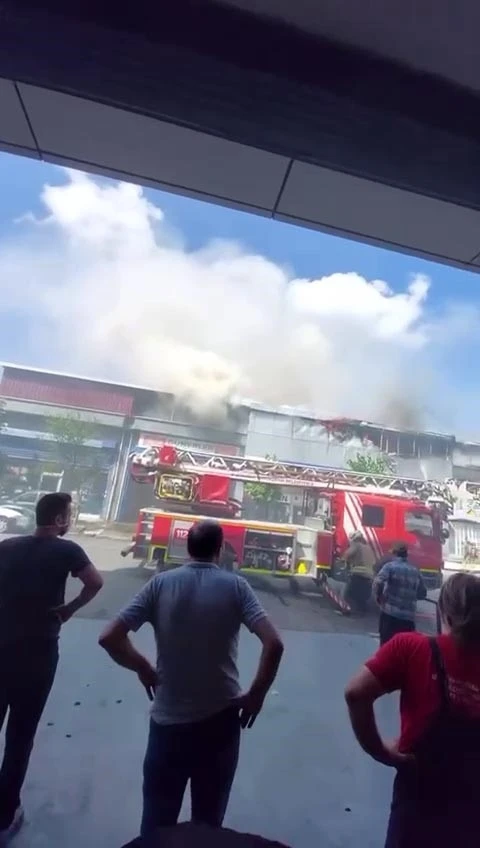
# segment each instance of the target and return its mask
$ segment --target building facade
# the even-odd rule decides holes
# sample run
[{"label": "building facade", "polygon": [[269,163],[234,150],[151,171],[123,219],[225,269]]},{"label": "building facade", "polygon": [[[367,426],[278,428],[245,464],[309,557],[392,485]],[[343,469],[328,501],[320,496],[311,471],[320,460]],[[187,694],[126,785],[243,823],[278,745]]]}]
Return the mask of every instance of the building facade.
[{"label": "building facade", "polygon": [[242,408],[229,410],[220,422],[200,422],[172,396],[140,387],[109,383],[58,373],[4,364],[0,382],[0,396],[3,402],[0,443],[3,495],[11,499],[26,491],[30,492],[34,502],[36,493],[60,486],[79,490],[81,512],[109,520],[132,522],[140,507],[155,504],[153,486],[135,484],[128,473],[130,457],[135,450],[150,444],[160,444],[166,441],[182,446],[196,447],[218,453],[244,454],[248,424],[248,410]]},{"label": "building facade", "polygon": [[464,447],[457,443],[454,436],[424,432],[403,431],[371,423],[346,419],[319,420],[289,412],[281,413],[273,410],[251,408],[246,449],[246,454],[258,456],[273,455],[280,460],[287,460],[339,469],[348,467],[348,463],[359,455],[388,457],[396,475],[410,478],[443,480],[453,476],[454,459],[462,457],[467,475],[470,468],[470,462],[477,462],[480,471],[480,444],[475,451],[473,445],[468,452],[463,452]]},{"label": "building facade", "polygon": [[[359,456],[387,457],[393,472],[399,476],[428,480],[458,479],[480,483],[480,444],[459,442],[451,435],[397,430],[366,422],[342,419],[318,420],[291,410],[281,411],[253,406],[230,407],[221,420],[201,421],[172,395],[137,386],[110,383],[59,373],[4,364],[1,372],[0,395],[3,405],[0,427],[0,495],[10,499],[27,490],[34,501],[37,493],[61,486],[79,492],[80,512],[112,521],[132,522],[140,508],[155,504],[153,485],[135,483],[129,473],[130,459],[137,450],[166,442],[226,455],[271,456],[281,460],[342,469]],[[288,487],[269,508],[275,520],[293,520],[302,507],[304,493]],[[248,491],[244,497],[250,513],[263,517],[264,505],[249,502]],[[243,493],[240,488],[234,496],[241,499]]]}]

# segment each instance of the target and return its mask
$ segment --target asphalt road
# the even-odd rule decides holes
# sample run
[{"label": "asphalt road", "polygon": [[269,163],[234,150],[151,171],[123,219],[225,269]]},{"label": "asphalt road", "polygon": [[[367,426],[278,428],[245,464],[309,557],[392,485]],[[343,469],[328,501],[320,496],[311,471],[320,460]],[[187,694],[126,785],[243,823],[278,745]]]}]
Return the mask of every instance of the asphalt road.
[{"label": "asphalt road", "polygon": [[[268,582],[264,577],[252,576],[248,578],[265,608],[279,629],[283,630],[328,633],[375,634],[377,627],[375,611],[364,618],[346,617],[337,613],[329,601],[315,591],[313,584],[308,594],[295,595],[286,581],[279,579]],[[153,572],[140,570],[131,557],[123,559],[119,553],[126,542],[98,537],[77,537],[77,541],[83,546],[102,573],[105,583],[103,590],[93,602],[78,614],[81,618],[107,620],[126,604],[150,577]],[[435,611],[433,604],[419,604],[418,628],[431,633]],[[67,597],[71,597],[78,590],[74,580],[69,583]]]},{"label": "asphalt road", "polygon": [[[391,773],[364,755],[348,727],[343,694],[345,682],[375,649],[376,616],[359,619],[338,616],[327,601],[318,595],[295,596],[284,580],[267,587],[256,578],[255,587],[260,599],[283,634],[286,650],[279,673],[255,727],[242,735],[242,753],[226,821],[227,826],[302,848],[376,848],[383,843],[391,793]],[[138,833],[141,804],[141,774],[148,724],[148,702],[135,675],[118,668],[96,644],[103,622],[113,616],[151,576],[120,556],[122,540],[76,537],[105,577],[105,587],[98,597],[65,626],[61,639],[61,659],[56,681],[38,732],[24,792],[27,822],[14,844],[20,848],[71,848],[120,846]],[[241,680],[246,686],[254,675],[259,655],[258,641],[245,631],[241,635],[239,656]],[[398,707],[394,698],[383,698],[377,713],[382,733],[390,739],[398,733]],[[134,638],[141,651],[154,658],[154,644],[150,630],[143,627]],[[78,592],[78,581],[69,581],[68,595]],[[180,818],[190,817],[187,798]]]}]

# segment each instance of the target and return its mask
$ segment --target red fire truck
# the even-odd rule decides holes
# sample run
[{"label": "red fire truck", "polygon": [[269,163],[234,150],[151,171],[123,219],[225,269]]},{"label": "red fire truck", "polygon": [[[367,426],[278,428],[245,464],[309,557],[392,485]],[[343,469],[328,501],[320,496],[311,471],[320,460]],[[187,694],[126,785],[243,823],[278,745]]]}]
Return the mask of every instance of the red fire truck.
[{"label": "red fire truck", "polygon": [[[307,576],[318,581],[328,576],[336,576],[351,534],[360,529],[379,561],[399,539],[408,543],[411,561],[420,568],[431,588],[441,585],[443,532],[440,512],[423,502],[414,490],[421,482],[388,476],[383,477],[247,457],[227,457],[164,445],[157,448],[150,448],[132,457],[131,473],[138,482],[154,482],[157,495],[166,506],[166,510],[144,509],[140,511],[134,542],[133,556],[143,562],[155,561],[160,569],[175,566],[186,559],[186,535],[190,526],[213,511],[203,509],[202,499],[210,491],[219,510],[217,514],[225,535],[225,557],[242,570],[281,575]],[[231,480],[269,483],[302,488],[308,495],[309,510],[302,525],[251,521],[228,517],[238,512],[240,504],[229,497]]]},{"label": "red fire truck", "polygon": [[[219,519],[224,533],[224,548],[221,564],[228,568],[233,568],[276,576],[284,576],[290,574],[316,576],[318,568],[330,570],[333,559],[334,533],[330,531],[319,531],[308,526],[291,525],[257,521]],[[201,520],[205,516],[189,516],[179,513],[165,513],[152,509],[142,509],[139,515],[135,539],[138,547],[133,555],[148,562],[156,561],[157,567],[171,567],[183,562],[187,557],[186,543],[188,531],[193,524]]]}]

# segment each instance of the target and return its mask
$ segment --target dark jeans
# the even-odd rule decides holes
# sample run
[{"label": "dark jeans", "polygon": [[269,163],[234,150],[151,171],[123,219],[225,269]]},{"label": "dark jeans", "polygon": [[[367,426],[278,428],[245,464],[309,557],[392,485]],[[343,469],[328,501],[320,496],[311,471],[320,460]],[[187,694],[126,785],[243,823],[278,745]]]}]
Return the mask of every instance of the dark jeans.
[{"label": "dark jeans", "polygon": [[220,828],[224,818],[238,761],[240,737],[240,727],[238,710],[230,708],[205,720],[189,724],[161,725],[151,720],[144,766],[142,836],[147,836],[160,826],[171,826],[177,823],[187,783],[190,779],[192,814],[192,821]]},{"label": "dark jeans", "polygon": [[345,592],[345,600],[356,612],[367,613],[368,606],[372,591],[372,582],[370,578],[361,574],[353,573],[349,575]]},{"label": "dark jeans", "polygon": [[26,774],[37,728],[54,680],[58,659],[58,651],[56,647],[41,655],[33,650],[28,654],[0,656],[0,730],[3,725],[8,712],[4,754],[0,772],[0,830],[5,829],[9,826],[20,803],[20,795]]},{"label": "dark jeans", "polygon": [[394,636],[399,633],[406,632],[411,632],[415,630],[415,623],[410,620],[401,619],[381,611],[379,621],[379,629],[380,645],[382,645],[389,641]]}]

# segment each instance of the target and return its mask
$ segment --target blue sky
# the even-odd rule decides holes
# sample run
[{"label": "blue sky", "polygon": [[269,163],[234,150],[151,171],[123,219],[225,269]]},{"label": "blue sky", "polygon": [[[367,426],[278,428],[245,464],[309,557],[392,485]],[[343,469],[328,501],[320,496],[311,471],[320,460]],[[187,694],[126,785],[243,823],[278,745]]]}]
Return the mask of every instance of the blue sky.
[{"label": "blue sky", "polygon": [[[478,275],[386,250],[380,249],[252,215],[163,192],[146,189],[144,193],[160,204],[170,222],[185,234],[190,247],[198,248],[211,238],[223,238],[241,241],[279,263],[292,266],[298,276],[316,276],[355,269],[367,278],[381,278],[387,280],[393,288],[402,287],[411,274],[423,273],[435,280],[431,295],[432,307],[450,298],[476,300],[480,279]],[[62,183],[62,177],[58,168],[32,160],[0,153],[0,236],[14,229],[14,220],[29,210],[41,212],[40,193],[45,182]]]},{"label": "blue sky", "polygon": [[[378,279],[385,281],[395,295],[403,293],[414,276],[425,275],[430,281],[428,295],[422,305],[421,323],[425,326],[432,322],[436,327],[428,344],[417,355],[428,368],[428,373],[441,377],[436,390],[438,397],[429,396],[425,405],[429,424],[444,430],[465,428],[474,435],[476,430],[476,412],[474,399],[476,395],[477,320],[479,279],[476,275],[376,248],[165,193],[145,190],[144,197],[163,211],[165,232],[177,233],[184,256],[203,250],[208,243],[221,241],[238,243],[239,250],[250,256],[259,255],[282,268],[289,277],[316,279],[355,272],[367,281]],[[17,223],[28,212],[40,217],[45,215],[45,205],[41,198],[45,184],[61,187],[65,184],[65,173],[60,169],[31,160],[0,154],[0,256],[5,247],[15,244],[19,251],[27,246],[32,255],[38,249],[45,265],[45,252],[40,243],[43,239],[52,248],[52,232],[34,228],[27,232],[25,223]],[[44,338],[36,333],[36,325],[49,319],[32,307],[30,314],[22,302],[9,299],[0,310],[1,359],[61,369],[64,355],[60,344],[57,358],[54,350],[45,351]],[[448,337],[452,325],[454,329],[453,343],[445,345],[443,336]],[[398,362],[395,356],[395,380],[398,381]],[[91,363],[86,362],[83,372],[92,371]],[[198,343],[204,349],[209,343],[201,338]],[[55,238],[65,238],[65,234],[57,230]],[[410,356],[406,367],[410,368],[415,359]],[[1,287],[9,285],[5,275]],[[338,321],[338,307],[332,320]]]}]

